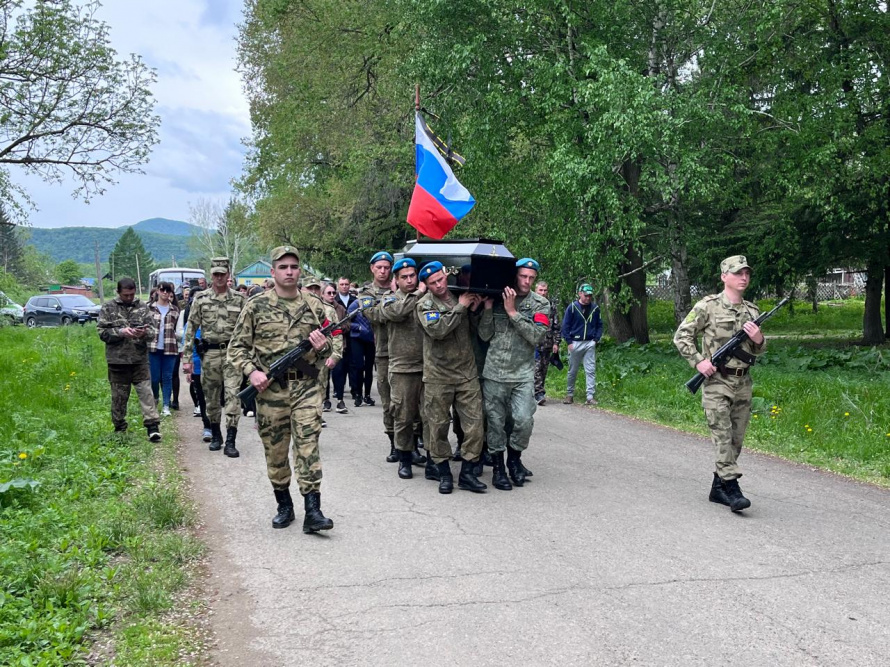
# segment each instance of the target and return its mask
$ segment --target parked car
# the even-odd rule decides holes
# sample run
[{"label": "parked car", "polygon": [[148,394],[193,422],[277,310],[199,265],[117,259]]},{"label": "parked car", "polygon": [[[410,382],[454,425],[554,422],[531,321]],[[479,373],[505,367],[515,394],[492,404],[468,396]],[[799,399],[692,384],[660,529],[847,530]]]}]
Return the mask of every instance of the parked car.
[{"label": "parked car", "polygon": [[97,321],[101,308],[82,295],[67,295],[63,294],[55,296],[36,296],[29,299],[24,309],[24,320],[26,325],[31,328],[38,326],[56,326],[72,324],[76,322],[82,325],[90,321]]},{"label": "parked car", "polygon": [[24,308],[20,305],[12,300],[4,293],[0,290],[0,316],[5,324],[21,324],[24,320]]}]

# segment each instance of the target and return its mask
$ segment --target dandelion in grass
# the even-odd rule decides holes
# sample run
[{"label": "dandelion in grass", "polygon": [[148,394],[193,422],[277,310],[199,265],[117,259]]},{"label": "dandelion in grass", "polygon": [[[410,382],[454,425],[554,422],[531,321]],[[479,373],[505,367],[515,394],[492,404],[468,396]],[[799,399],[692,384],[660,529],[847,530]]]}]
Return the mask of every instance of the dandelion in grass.
[{"label": "dandelion in grass", "polygon": [[70,377],[72,377],[76,376],[76,372],[72,371],[70,374]]},{"label": "dandelion in grass", "polygon": [[18,454],[18,458],[22,460],[26,459],[28,458],[28,454],[25,452],[21,452]]},{"label": "dandelion in grass", "polygon": [[849,412],[845,412],[844,415],[845,417],[849,417],[850,415],[850,413]]},{"label": "dandelion in grass", "polygon": [[811,428],[807,428],[807,432],[810,433],[814,432],[813,431],[813,429]]}]

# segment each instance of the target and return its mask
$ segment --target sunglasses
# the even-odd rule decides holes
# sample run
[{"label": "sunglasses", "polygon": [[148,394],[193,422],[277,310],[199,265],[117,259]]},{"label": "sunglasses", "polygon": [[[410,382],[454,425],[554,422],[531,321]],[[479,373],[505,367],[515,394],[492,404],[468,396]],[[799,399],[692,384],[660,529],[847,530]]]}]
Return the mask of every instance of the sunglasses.
[{"label": "sunglasses", "polygon": [[171,294],[175,291],[174,290],[169,288],[162,288],[160,291]]}]

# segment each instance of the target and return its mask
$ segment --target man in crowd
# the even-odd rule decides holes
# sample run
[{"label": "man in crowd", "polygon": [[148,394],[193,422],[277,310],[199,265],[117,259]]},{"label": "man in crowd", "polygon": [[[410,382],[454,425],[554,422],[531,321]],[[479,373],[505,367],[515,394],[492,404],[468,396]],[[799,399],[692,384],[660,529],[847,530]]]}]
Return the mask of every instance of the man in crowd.
[{"label": "man in crowd", "polygon": [[[348,333],[344,338],[343,355],[341,360],[332,371],[332,381],[334,389],[334,396],[337,401],[335,409],[337,413],[346,414],[348,410],[344,401],[345,385],[348,377],[350,386],[350,395],[354,397],[356,393],[360,393],[360,389],[353,385],[353,377],[350,371],[351,362],[350,347],[350,337]],[[341,276],[337,282],[337,291],[336,298],[347,313],[349,308],[356,300],[356,296],[350,293],[351,284],[349,279]]]},{"label": "man in crowd", "polygon": [[[415,427],[424,422],[422,415],[423,395],[423,332],[415,312],[418,301],[426,293],[426,285],[418,282],[415,260],[403,257],[392,266],[397,288],[395,297],[385,297],[380,312],[380,318],[387,328],[389,380],[394,427],[394,446],[400,461],[398,473],[400,478],[409,479],[414,476],[411,468],[417,445]],[[427,457],[427,478],[439,480],[439,475],[432,462],[432,457]]]},{"label": "man in crowd", "polygon": [[[389,388],[387,374],[388,357],[386,333],[384,326],[373,327],[381,322],[376,317],[376,309],[381,303],[384,296],[392,296],[393,292],[390,288],[391,269],[393,261],[392,254],[380,250],[372,256],[370,262],[372,282],[358,293],[358,297],[361,301],[362,313],[353,319],[351,332],[350,355],[350,378],[355,408],[364,405],[373,406],[374,402],[370,395],[375,358],[378,364],[378,391],[383,404],[385,430],[388,435],[392,433],[392,418],[389,403]],[[355,302],[348,308],[348,312],[359,307]]]},{"label": "man in crowd", "polygon": [[423,375],[424,391],[423,412],[429,440],[428,451],[438,469],[440,494],[450,494],[453,489],[453,476],[450,468],[451,450],[448,438],[450,414],[453,407],[459,417],[464,434],[461,452],[462,462],[458,480],[459,488],[479,493],[485,492],[487,486],[477,478],[476,469],[482,450],[483,434],[482,396],[479,384],[477,366],[471,342],[470,311],[478,305],[480,297],[464,292],[456,299],[448,288],[447,277],[440,262],[434,261],[425,265],[420,272],[420,279],[426,283],[427,293],[419,301],[416,307],[417,317],[423,330]]},{"label": "man in crowd", "polygon": [[[709,501],[729,506],[734,513],[750,507],[750,500],[743,495],[738,482],[742,475],[737,462],[751,413],[752,393],[752,381],[749,372],[750,367],[765,350],[765,339],[759,327],[753,321],[760,315],[756,304],[743,299],[744,292],[750,282],[751,270],[744,256],[730,256],[721,263],[721,280],[725,286],[722,293],[708,296],[696,303],[675,333],[674,343],[682,356],[699,372],[708,378],[702,386],[702,403],[715,447],[716,468],[709,497]],[[724,366],[715,367],[710,360],[715,352],[740,330],[744,330],[750,337]],[[695,347],[698,334],[702,337],[701,352]]]},{"label": "man in crowd", "polygon": [[[323,395],[327,388],[329,376],[332,370],[342,359],[343,340],[342,331],[338,331],[331,336],[332,354],[325,361],[318,378]],[[322,304],[325,314],[324,326],[339,321],[336,311],[332,305],[327,303],[322,296],[322,282],[316,278],[310,276],[303,284],[303,291],[307,298],[315,298]],[[326,427],[326,422],[322,418],[322,427]]]},{"label": "man in crowd", "polygon": [[[546,335],[540,343],[535,347],[535,361],[534,384],[535,399],[538,405],[544,405],[546,401],[546,392],[545,387],[546,377],[552,355],[558,355],[561,338],[559,322],[556,304],[551,301],[549,314],[550,325]],[[543,298],[547,300],[549,291],[548,283],[544,281],[537,281],[534,292]]]},{"label": "man in crowd", "polygon": [[[322,364],[333,352],[332,343],[320,331],[326,316],[322,303],[313,297],[304,297],[297,287],[301,271],[298,253],[291,245],[274,248],[271,254],[274,288],[252,298],[245,306],[237,323],[228,352],[228,362],[238,373],[248,377],[250,384],[257,390],[258,428],[264,447],[268,475],[277,503],[277,513],[272,522],[273,528],[286,528],[295,518],[292,498],[289,490],[292,473],[288,455],[293,441],[294,467],[300,492],[304,498],[304,534],[333,528],[333,522],[321,513],[320,494],[322,471],[318,444],[320,431],[323,390],[317,379]],[[313,348],[303,359],[304,365],[289,370],[285,383],[272,383],[266,373],[274,361],[307,338]]]},{"label": "man in crowd", "polygon": [[[492,298],[486,298],[478,329],[479,338],[490,343],[483,371],[483,386],[488,448],[494,462],[493,485],[500,490],[511,490],[513,485],[523,486],[527,478],[526,470],[520,463],[522,453],[528,446],[533,426],[533,416],[536,409],[534,394],[534,349],[546,335],[550,326],[549,314],[551,306],[547,300],[531,291],[531,287],[540,269],[538,262],[531,258],[522,258],[517,263],[516,289],[505,287],[502,302],[495,306]],[[512,432],[507,432],[507,420],[512,416],[513,422]],[[510,480],[505,473],[504,451],[507,451],[507,468]]]},{"label": "man in crowd", "polygon": [[148,343],[156,339],[158,331],[155,327],[153,317],[147,306],[136,297],[136,284],[132,278],[123,278],[117,282],[117,296],[103,305],[98,320],[97,327],[100,339],[106,344],[106,356],[109,382],[111,387],[111,414],[115,432],[127,432],[126,415],[131,386],[135,386],[149,440],[156,443],[162,439],[159,429],[160,419],[152,392],[148,355]]},{"label": "man in crowd", "polygon": [[246,301],[243,295],[227,286],[230,274],[229,259],[225,257],[211,258],[211,288],[203,291],[195,298],[190,311],[185,339],[183,371],[189,375],[192,370],[191,357],[192,349],[196,345],[195,332],[201,328],[202,334],[199,344],[204,351],[202,362],[202,384],[205,394],[207,413],[211,426],[212,439],[208,448],[213,452],[222,448],[221,417],[222,412],[221,405],[224,397],[227,427],[224,454],[234,459],[241,456],[236,447],[237,428],[241,414],[240,404],[237,398],[241,377],[226,362],[226,351],[241,311]]},{"label": "man in crowd", "polygon": [[569,354],[569,367],[567,381],[567,393],[563,403],[572,404],[578,370],[583,365],[586,377],[586,405],[593,406],[597,405],[596,394],[596,346],[603,334],[603,324],[599,308],[593,301],[593,287],[586,283],[579,286],[578,299],[568,306],[563,317],[562,336],[567,343]]}]

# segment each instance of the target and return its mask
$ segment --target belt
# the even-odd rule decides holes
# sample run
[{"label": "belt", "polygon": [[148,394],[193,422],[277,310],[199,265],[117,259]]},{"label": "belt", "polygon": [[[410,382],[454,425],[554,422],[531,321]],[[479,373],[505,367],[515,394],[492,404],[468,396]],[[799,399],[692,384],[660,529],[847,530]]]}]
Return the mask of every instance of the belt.
[{"label": "belt", "polygon": [[204,345],[205,349],[210,350],[226,350],[229,343],[205,343]]},{"label": "belt", "polygon": [[287,370],[287,379],[289,382],[300,381],[308,378],[308,376],[302,372],[297,370]]},{"label": "belt", "polygon": [[742,377],[749,374],[749,367],[739,368],[729,368],[725,367],[721,371],[721,375],[726,376]]}]

